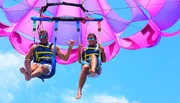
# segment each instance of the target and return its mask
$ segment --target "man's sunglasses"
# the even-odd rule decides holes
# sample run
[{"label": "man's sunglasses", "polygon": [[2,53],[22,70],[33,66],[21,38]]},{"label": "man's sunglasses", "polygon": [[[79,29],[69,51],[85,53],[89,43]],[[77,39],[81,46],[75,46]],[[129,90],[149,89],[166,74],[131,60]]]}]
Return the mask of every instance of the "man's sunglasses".
[{"label": "man's sunglasses", "polygon": [[40,39],[48,37],[47,36],[47,34],[39,36]]},{"label": "man's sunglasses", "polygon": [[92,40],[92,41],[96,39],[94,37],[92,38],[87,38],[88,41]]}]

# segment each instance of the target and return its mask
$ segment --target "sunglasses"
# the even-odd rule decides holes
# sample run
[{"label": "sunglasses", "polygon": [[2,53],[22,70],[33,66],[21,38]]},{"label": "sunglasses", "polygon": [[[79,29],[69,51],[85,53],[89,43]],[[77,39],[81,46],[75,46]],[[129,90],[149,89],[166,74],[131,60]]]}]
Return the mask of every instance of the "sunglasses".
[{"label": "sunglasses", "polygon": [[47,36],[47,34],[39,36],[40,39],[48,37]]},{"label": "sunglasses", "polygon": [[92,38],[87,38],[88,41],[92,40],[92,41],[96,39],[94,37]]}]

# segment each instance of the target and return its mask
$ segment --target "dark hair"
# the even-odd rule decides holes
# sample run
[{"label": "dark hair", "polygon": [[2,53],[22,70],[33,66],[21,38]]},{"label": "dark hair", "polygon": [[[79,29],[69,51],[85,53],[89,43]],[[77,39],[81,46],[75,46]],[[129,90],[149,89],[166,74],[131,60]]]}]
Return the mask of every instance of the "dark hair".
[{"label": "dark hair", "polygon": [[90,35],[94,35],[92,36],[96,39],[94,40],[97,40],[97,38],[95,34],[93,33],[89,33],[88,36]]},{"label": "dark hair", "polygon": [[45,30],[40,30],[38,33],[39,35],[44,33],[48,34],[49,33]]},{"label": "dark hair", "polygon": [[95,34],[93,33],[89,33],[88,36],[90,35],[94,35],[93,36],[96,41],[97,44],[97,38]]}]

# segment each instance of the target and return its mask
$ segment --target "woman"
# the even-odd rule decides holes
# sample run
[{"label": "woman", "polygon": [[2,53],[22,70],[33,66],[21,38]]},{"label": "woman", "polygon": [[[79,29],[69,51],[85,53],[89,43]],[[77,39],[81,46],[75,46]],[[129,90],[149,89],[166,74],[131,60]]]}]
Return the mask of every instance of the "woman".
[{"label": "woman", "polygon": [[[95,74],[99,75],[101,71],[101,62],[106,62],[106,56],[104,50],[104,48],[99,43],[97,46],[97,39],[95,34],[91,33],[88,36],[87,40],[88,40],[89,45],[85,48],[82,50],[82,44],[79,44],[78,51],[78,59],[79,63],[83,64],[82,65],[82,70],[80,76],[79,84],[78,87],[78,91],[76,97],[76,99],[80,99],[82,95],[82,90],[83,86],[85,83],[87,75],[90,74],[91,76],[95,76]],[[83,60],[81,63],[81,57]],[[99,60],[99,58],[100,56],[101,57],[100,59],[102,60]]]}]

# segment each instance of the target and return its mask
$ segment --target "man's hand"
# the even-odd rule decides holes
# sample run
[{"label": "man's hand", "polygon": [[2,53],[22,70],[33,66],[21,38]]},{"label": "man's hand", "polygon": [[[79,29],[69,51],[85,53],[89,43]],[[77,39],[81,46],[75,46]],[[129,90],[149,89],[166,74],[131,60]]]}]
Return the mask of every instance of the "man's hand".
[{"label": "man's hand", "polygon": [[78,47],[78,52],[81,52],[82,48],[82,44],[79,44]]},{"label": "man's hand", "polygon": [[73,40],[71,40],[68,42],[67,43],[69,46],[70,47],[72,48],[74,45],[75,41]]},{"label": "man's hand", "polygon": [[104,52],[104,47],[100,44],[98,44],[99,48],[101,52]]}]

